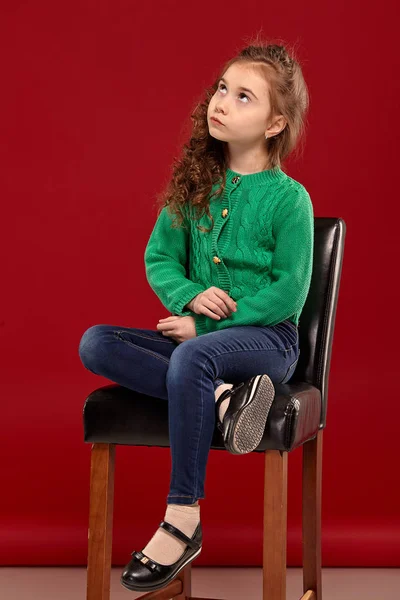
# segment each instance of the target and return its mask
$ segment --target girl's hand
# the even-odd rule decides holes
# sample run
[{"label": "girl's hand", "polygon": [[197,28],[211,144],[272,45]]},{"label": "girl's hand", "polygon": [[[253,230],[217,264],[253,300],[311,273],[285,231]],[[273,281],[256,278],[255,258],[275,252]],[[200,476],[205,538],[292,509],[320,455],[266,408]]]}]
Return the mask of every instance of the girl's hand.
[{"label": "girl's hand", "polygon": [[182,316],[176,315],[161,319],[160,319],[156,329],[164,335],[172,338],[179,343],[197,336],[194,317],[190,316]]},{"label": "girl's hand", "polygon": [[223,290],[212,285],[211,287],[195,296],[187,305],[188,308],[197,314],[203,314],[213,319],[217,320],[231,316],[232,312],[237,312],[237,303]]}]

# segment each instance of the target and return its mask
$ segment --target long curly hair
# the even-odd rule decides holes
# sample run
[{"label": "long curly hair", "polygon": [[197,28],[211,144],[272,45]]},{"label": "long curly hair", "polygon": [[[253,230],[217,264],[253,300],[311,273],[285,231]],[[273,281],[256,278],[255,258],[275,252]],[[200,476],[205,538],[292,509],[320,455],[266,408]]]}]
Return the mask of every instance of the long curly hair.
[{"label": "long curly hair", "polygon": [[[269,98],[272,116],[282,114],[288,122],[281,132],[265,140],[270,168],[279,167],[283,169],[282,162],[295,149],[305,130],[305,118],[309,105],[309,94],[299,62],[294,57],[294,50],[288,51],[284,45],[263,43],[257,35],[250,43],[224,65],[213,85],[205,90],[205,98],[196,105],[190,117],[193,122],[192,132],[189,142],[183,145],[182,156],[179,160],[174,157],[172,177],[167,186],[157,197],[159,204],[158,215],[166,205],[170,214],[176,217],[172,222],[171,227],[185,226],[184,219],[189,216],[197,220],[206,213],[212,223],[209,229],[197,225],[200,231],[212,231],[214,221],[209,210],[210,197],[220,197],[223,193],[226,185],[227,152],[227,143],[212,137],[209,132],[207,120],[207,112],[210,101],[218,88],[219,80],[233,63],[249,64],[259,67],[269,84]],[[211,195],[213,185],[220,181],[220,187]]]}]

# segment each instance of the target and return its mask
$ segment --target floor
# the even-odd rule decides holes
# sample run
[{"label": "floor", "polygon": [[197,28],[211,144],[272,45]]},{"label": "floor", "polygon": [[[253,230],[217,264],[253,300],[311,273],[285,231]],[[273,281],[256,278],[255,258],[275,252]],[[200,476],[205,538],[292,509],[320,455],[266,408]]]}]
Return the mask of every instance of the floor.
[{"label": "floor", "polygon": [[[86,600],[86,567],[57,567],[0,567],[0,598],[10,600]],[[400,568],[378,568],[374,569],[352,568],[322,568],[323,600],[395,600],[400,598]],[[262,568],[225,568],[192,567],[192,592],[193,596],[225,600],[262,600]],[[122,568],[112,568],[111,585],[111,600],[134,600],[142,594],[127,590],[119,582]],[[287,568],[287,600],[299,600],[302,594],[302,570],[298,568]]]}]

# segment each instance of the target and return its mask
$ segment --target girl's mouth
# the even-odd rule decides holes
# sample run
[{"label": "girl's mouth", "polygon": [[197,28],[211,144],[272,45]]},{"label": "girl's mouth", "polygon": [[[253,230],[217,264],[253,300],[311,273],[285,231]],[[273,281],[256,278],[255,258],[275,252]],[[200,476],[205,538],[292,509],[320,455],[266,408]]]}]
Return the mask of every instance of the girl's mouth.
[{"label": "girl's mouth", "polygon": [[220,121],[213,117],[211,117],[211,121],[212,121],[217,124],[222,125],[223,125]]}]

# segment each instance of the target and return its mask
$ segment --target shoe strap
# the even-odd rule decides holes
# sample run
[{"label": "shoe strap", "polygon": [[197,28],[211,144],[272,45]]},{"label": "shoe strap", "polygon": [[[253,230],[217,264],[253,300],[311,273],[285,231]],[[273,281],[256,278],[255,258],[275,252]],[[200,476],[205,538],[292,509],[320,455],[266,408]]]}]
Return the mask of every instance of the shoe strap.
[{"label": "shoe strap", "polygon": [[219,409],[222,402],[227,398],[232,395],[233,389],[234,388],[230,388],[223,391],[220,395],[215,405],[216,407],[217,414],[219,414]]},{"label": "shoe strap", "polygon": [[229,388],[223,391],[216,402],[216,408],[217,414],[219,417],[219,410],[220,406],[223,401],[234,393],[245,384],[242,382],[236,385],[235,385],[231,388]]},{"label": "shoe strap", "polygon": [[179,539],[191,548],[197,549],[201,546],[197,542],[191,539],[187,536],[180,530],[171,524],[165,521],[160,522],[160,526]]}]

